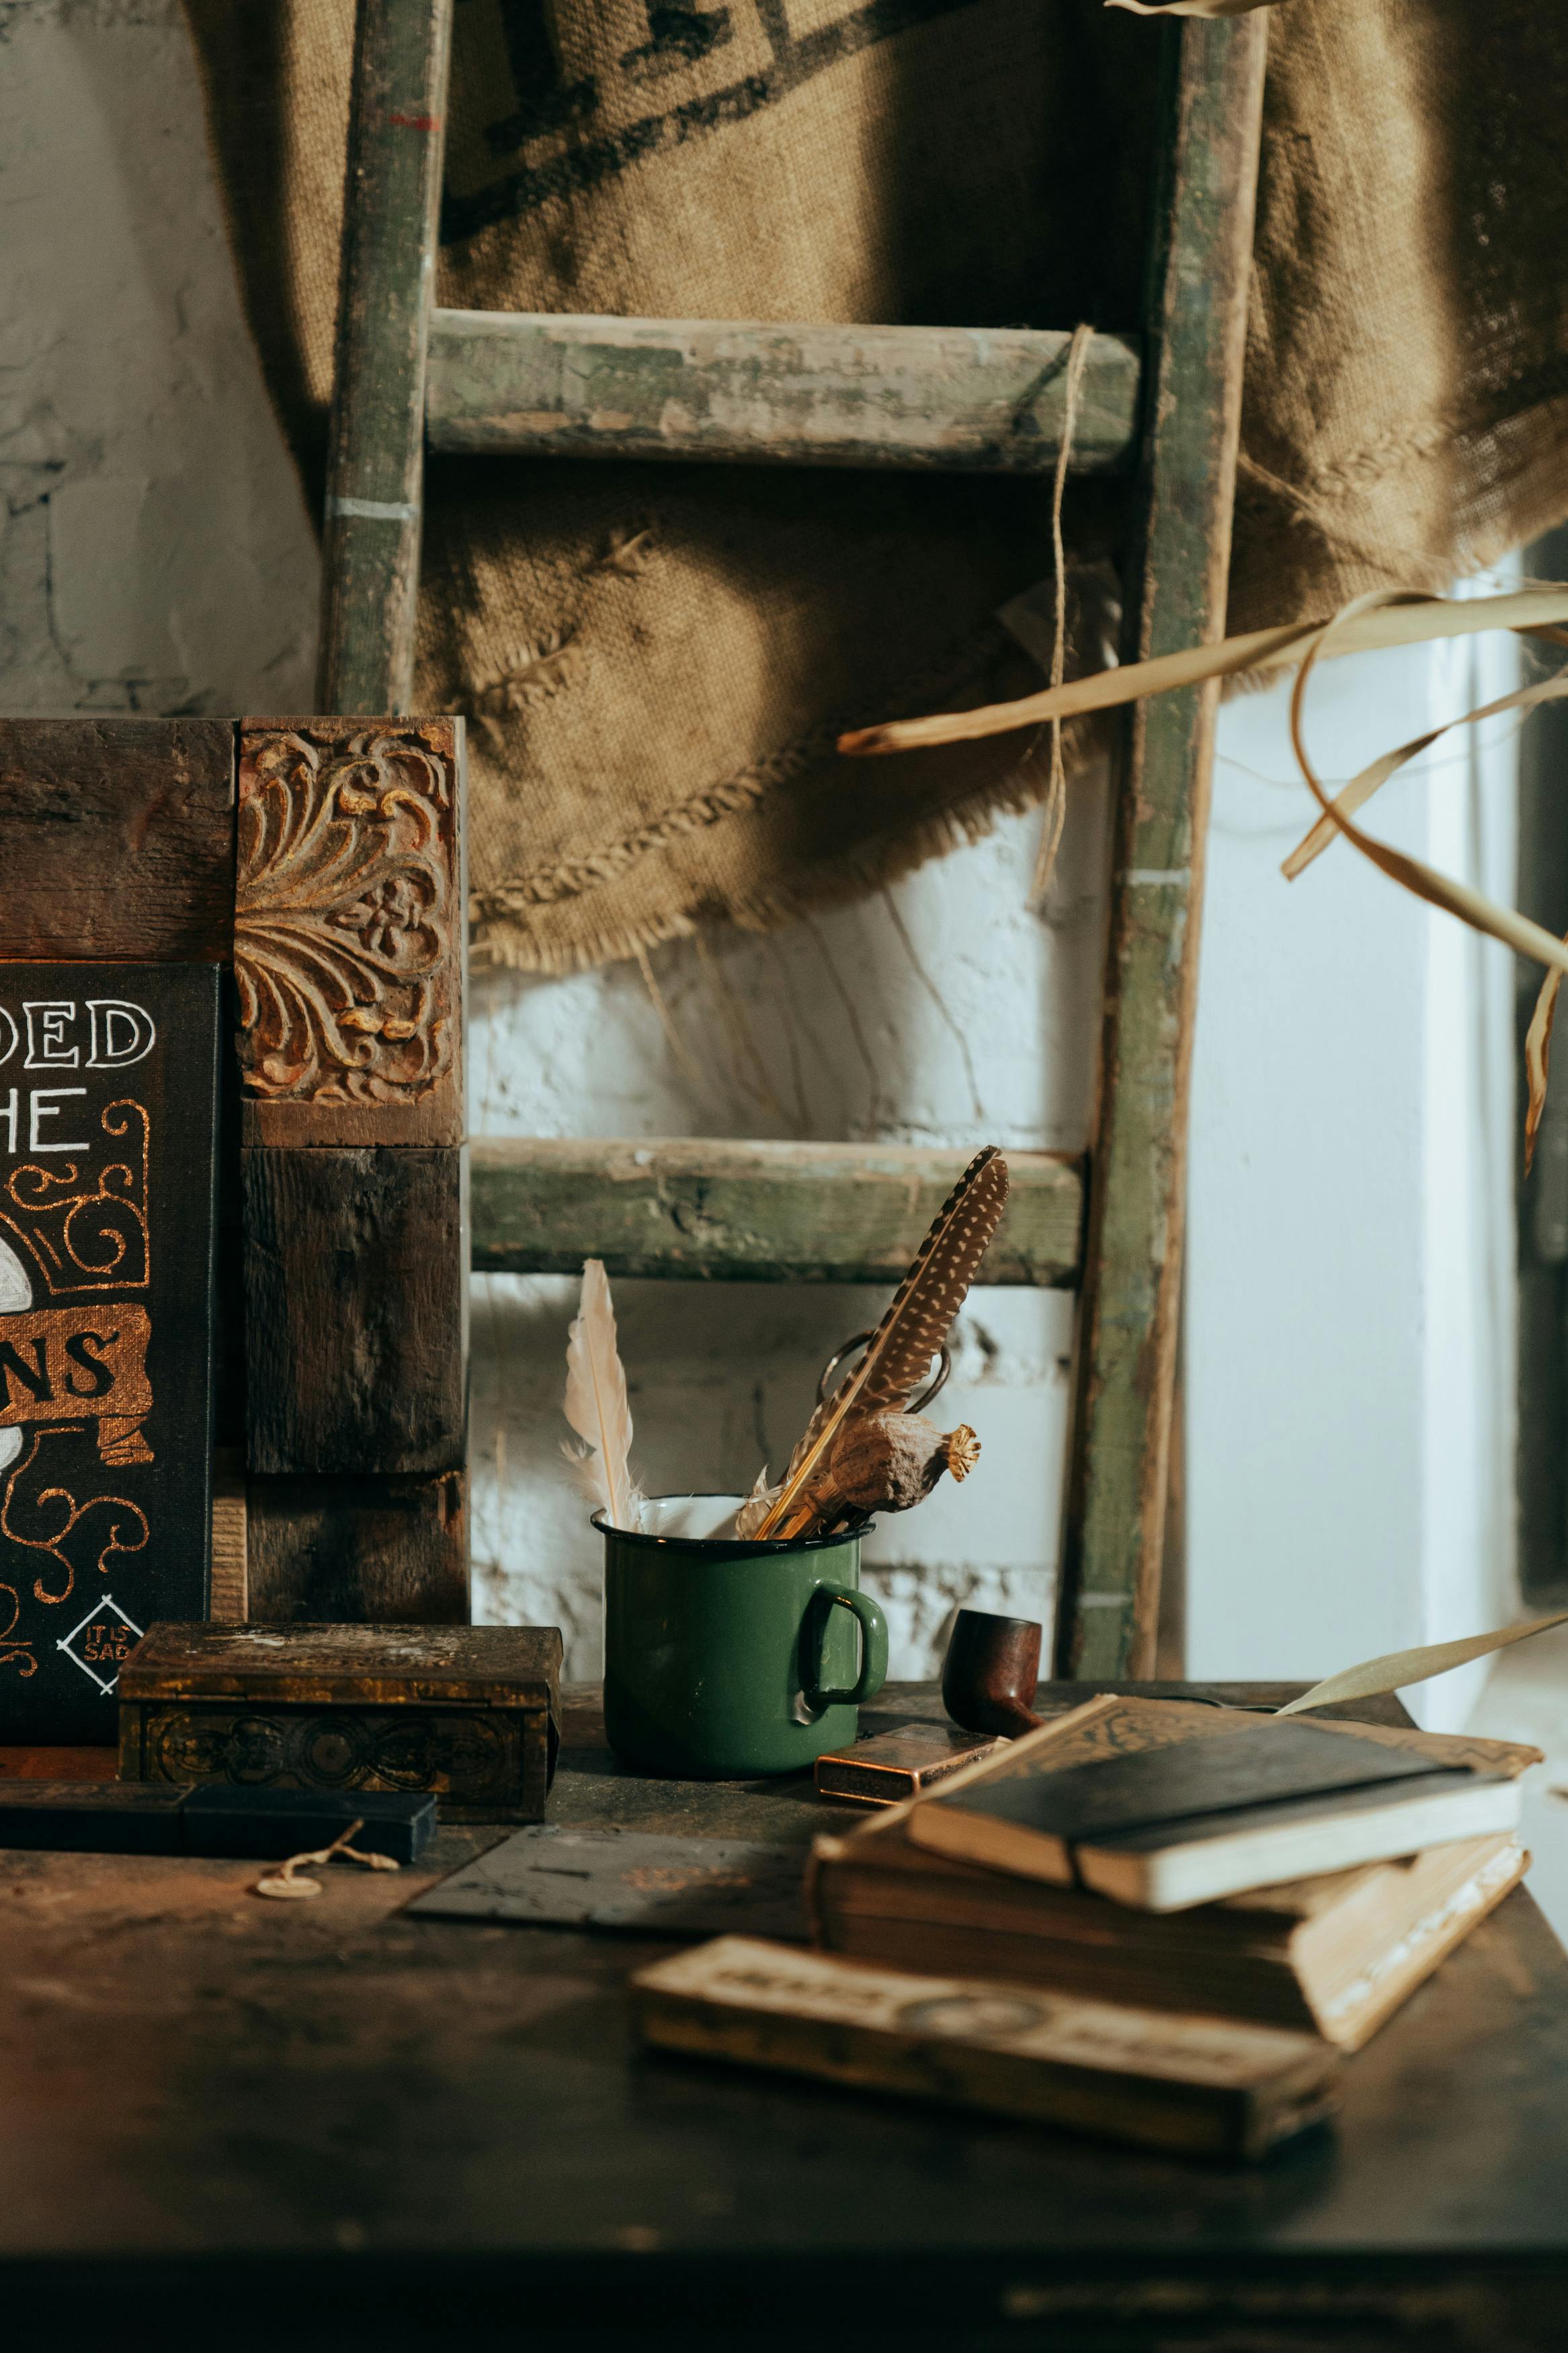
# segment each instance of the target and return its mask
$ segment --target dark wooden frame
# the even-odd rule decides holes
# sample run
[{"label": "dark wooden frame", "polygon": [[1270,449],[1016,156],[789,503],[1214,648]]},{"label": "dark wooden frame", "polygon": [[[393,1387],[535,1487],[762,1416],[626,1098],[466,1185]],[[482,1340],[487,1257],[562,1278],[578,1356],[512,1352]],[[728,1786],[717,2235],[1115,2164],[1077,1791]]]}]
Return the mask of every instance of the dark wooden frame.
[{"label": "dark wooden frame", "polygon": [[463,740],[461,721],[114,719],[0,721],[0,959],[216,963],[232,971],[235,1019],[220,1187],[218,1449],[232,1469],[219,1482],[214,1605],[221,1613],[267,1619],[461,1621],[467,1619],[467,1180],[463,1072],[464,975]]}]

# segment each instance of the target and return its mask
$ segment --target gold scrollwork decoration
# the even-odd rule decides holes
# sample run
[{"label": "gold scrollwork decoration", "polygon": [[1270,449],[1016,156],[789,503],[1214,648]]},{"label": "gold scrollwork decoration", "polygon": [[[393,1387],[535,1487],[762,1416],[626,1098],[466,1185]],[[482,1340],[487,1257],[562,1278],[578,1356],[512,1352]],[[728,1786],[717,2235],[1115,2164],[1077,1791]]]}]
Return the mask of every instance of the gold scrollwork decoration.
[{"label": "gold scrollwork decoration", "polygon": [[72,1160],[53,1170],[30,1162],[17,1166],[0,1187],[0,1222],[25,1245],[52,1294],[147,1288],[151,1275],[147,1212],[151,1124],[145,1106],[130,1098],[108,1104],[100,1115],[100,1128],[125,1155],[83,1176],[83,1163]]},{"label": "gold scrollwork decoration", "polygon": [[451,765],[413,733],[367,732],[318,744],[301,732],[275,731],[252,738],[241,772],[235,957],[247,1087],[268,1099],[372,1104],[414,1102],[429,1092],[453,1065],[452,1016],[443,983],[455,917],[450,854],[454,818]]},{"label": "gold scrollwork decoration", "polygon": [[[65,1546],[79,1531],[85,1548],[98,1547],[92,1565],[106,1577],[111,1557],[143,1551],[150,1538],[149,1520],[138,1505],[125,1497],[104,1493],[93,1494],[81,1503],[62,1484],[39,1485],[37,1467],[40,1451],[50,1439],[80,1440],[78,1428],[70,1426],[37,1428],[29,1447],[12,1468],[0,1498],[0,1534],[25,1551],[47,1556],[64,1576],[58,1591],[47,1587],[41,1566],[32,1588],[37,1601],[56,1606],[72,1596],[78,1565]],[[86,1524],[100,1514],[89,1530]]]}]

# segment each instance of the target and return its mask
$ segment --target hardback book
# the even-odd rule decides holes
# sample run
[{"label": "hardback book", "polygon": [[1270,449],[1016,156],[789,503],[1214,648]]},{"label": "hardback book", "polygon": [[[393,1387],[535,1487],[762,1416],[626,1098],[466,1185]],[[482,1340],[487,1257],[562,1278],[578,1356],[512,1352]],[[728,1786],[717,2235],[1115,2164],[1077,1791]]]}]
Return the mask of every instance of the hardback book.
[{"label": "hardback book", "polygon": [[817,1757],[814,1778],[818,1795],[846,1803],[868,1807],[888,1807],[929,1790],[967,1767],[1003,1750],[1005,1741],[963,1731],[955,1725],[918,1723],[858,1740],[852,1746]]},{"label": "hardback book", "polygon": [[118,1677],[126,1656],[156,1619],[202,1619],[208,1608],[212,1499],[214,1255],[220,974],[215,965],[0,963],[0,1745],[111,1745],[116,1734]]},{"label": "hardback book", "polygon": [[673,2051],[1026,2119],[1179,2153],[1252,2159],[1331,2113],[1337,2093],[1338,2054],[1314,2036],[1228,2021],[1150,2012],[1096,2000],[1042,1996],[1034,1989],[879,1968],[732,1935],[651,1964],[631,1978],[634,2018],[644,2041]]},{"label": "hardback book", "polygon": [[1241,1892],[1515,1829],[1519,1809],[1518,1774],[1536,1752],[1489,1743],[1503,1755],[1485,1758],[1465,1739],[1351,1723],[1261,1720],[1257,1715],[1186,1702],[1105,1696],[1014,1743],[1004,1755],[981,1762],[917,1804],[906,1816],[910,1839],[932,1852],[1058,1884],[1079,1883],[1137,1909],[1171,1912]]},{"label": "hardback book", "polygon": [[807,1903],[815,1942],[826,1950],[899,1967],[1000,1979],[1152,2008],[1210,2013],[1316,2032],[1342,2050],[1357,2050],[1520,1881],[1529,1858],[1510,1834],[1443,1844],[1422,1853],[1240,1894],[1164,1915],[1130,1909],[1092,1892],[1007,1875],[933,1853],[911,1843],[905,1823],[885,1815],[816,1841],[807,1876]]}]

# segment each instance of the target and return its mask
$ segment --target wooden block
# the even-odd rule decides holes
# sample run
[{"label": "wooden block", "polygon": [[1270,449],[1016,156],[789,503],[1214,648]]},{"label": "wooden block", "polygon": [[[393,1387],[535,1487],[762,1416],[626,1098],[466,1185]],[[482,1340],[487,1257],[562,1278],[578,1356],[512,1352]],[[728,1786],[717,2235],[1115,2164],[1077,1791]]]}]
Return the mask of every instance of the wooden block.
[{"label": "wooden block", "polygon": [[467,1478],[461,1472],[437,1478],[251,1478],[247,1486],[248,1599],[251,1621],[301,1622],[465,1623],[469,1615]]},{"label": "wooden block", "polygon": [[204,719],[153,720],[105,715],[89,719],[0,719],[0,957],[37,960],[227,962],[233,936],[235,851],[235,741],[232,722]]},{"label": "wooden block", "polygon": [[459,1469],[466,1459],[468,1266],[464,1155],[459,1149],[248,1150],[244,1154],[247,1389],[247,1462],[252,1472],[434,1472]]},{"label": "wooden block", "polygon": [[821,1755],[816,1761],[814,1779],[819,1796],[870,1809],[889,1808],[924,1794],[956,1773],[1002,1749],[1004,1741],[963,1731],[954,1725],[914,1724],[861,1739],[843,1751]]},{"label": "wooden block", "polygon": [[[599,1256],[611,1274],[707,1280],[897,1282],[970,1155],[964,1152],[904,1146],[705,1141],[485,1138],[472,1145],[473,1263],[479,1271],[579,1272],[584,1255]],[[1004,1223],[977,1278],[984,1283],[1064,1287],[1076,1282],[1080,1261],[1083,1176],[1079,1164],[1061,1155],[1008,1153],[1011,1192]]]},{"label": "wooden block", "polygon": [[645,2041],[673,2050],[1043,2122],[1169,2151],[1252,2159],[1331,2113],[1337,2094],[1338,2054],[1310,2035],[1214,2019],[1164,2014],[1008,1985],[928,1977],[731,1936],[646,1968],[631,1979],[636,2020]]},{"label": "wooden block", "polygon": [[215,1457],[212,1513],[212,1542],[208,1617],[216,1622],[243,1622],[248,1616],[246,1484],[242,1449],[220,1449]]},{"label": "wooden block", "polygon": [[[1033,329],[777,323],[442,311],[431,313],[426,408],[430,444],[436,449],[955,471],[1050,472],[1059,452],[1070,332]],[[1089,348],[1068,463],[1075,473],[1127,469],[1136,455],[1141,357],[1135,342],[1098,334]]]},{"label": "wooden block", "polygon": [[240,724],[238,861],[233,937],[244,1092],[244,1140],[249,1145],[458,1145],[465,1134],[462,1052],[467,895],[463,854],[463,737],[460,719],[309,719],[248,720]]},{"label": "wooden block", "polygon": [[338,1623],[277,1628],[163,1625],[153,1630],[124,1674],[121,1709],[121,1771],[125,1779],[235,1784],[244,1796],[257,1788],[340,1792],[426,1790],[438,1798],[445,1819],[537,1822],[542,1816],[558,1746],[561,1635],[555,1627],[430,1627],[423,1624],[348,1625]]}]

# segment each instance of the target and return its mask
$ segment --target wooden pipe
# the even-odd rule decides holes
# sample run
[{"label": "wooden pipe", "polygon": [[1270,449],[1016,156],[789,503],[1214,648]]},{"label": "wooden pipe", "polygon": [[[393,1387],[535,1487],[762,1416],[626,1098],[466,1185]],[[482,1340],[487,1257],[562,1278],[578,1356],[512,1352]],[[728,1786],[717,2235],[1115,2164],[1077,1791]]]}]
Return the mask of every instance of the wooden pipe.
[{"label": "wooden pipe", "polygon": [[1013,1737],[1037,1727],[1043,1720],[1031,1707],[1038,1678],[1043,1630],[1039,1622],[965,1609],[958,1612],[949,1641],[942,1682],[942,1695],[948,1715],[963,1728],[975,1733]]}]

